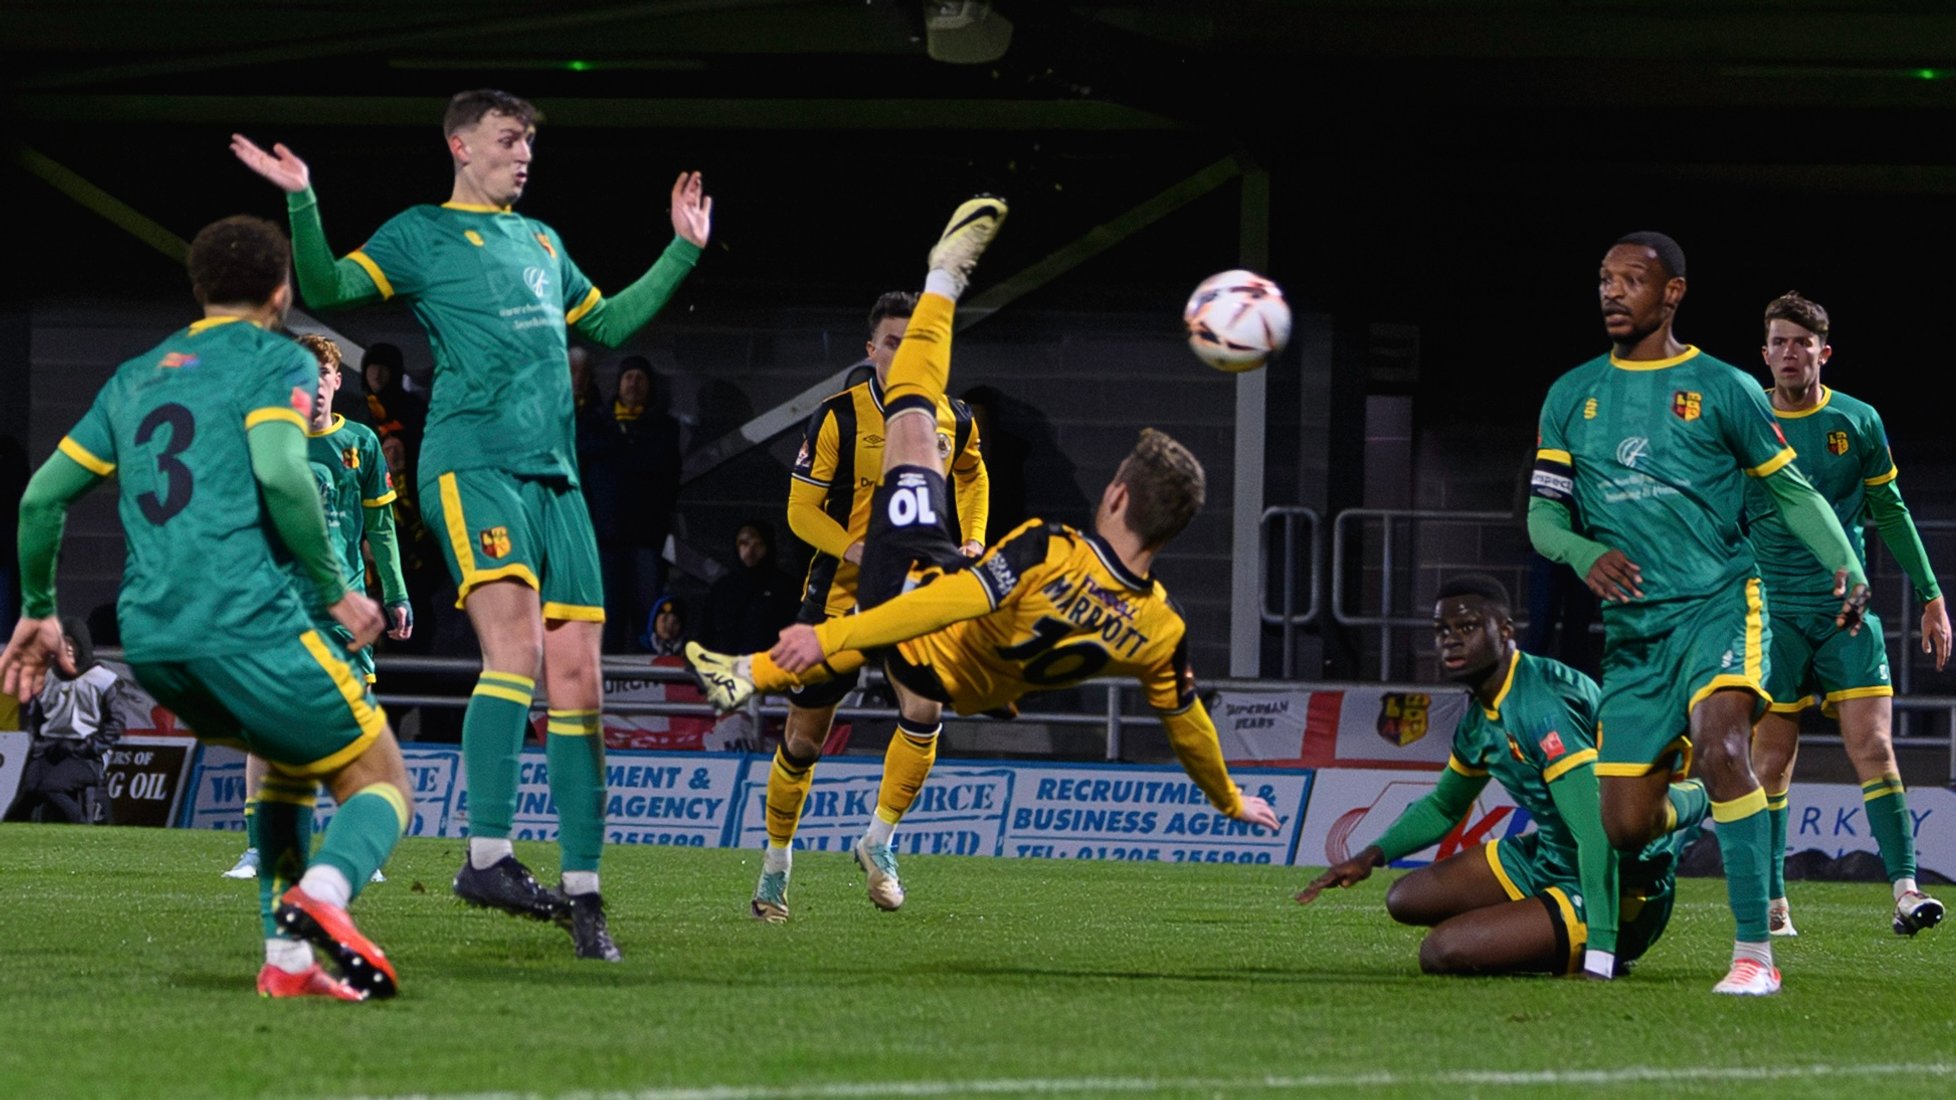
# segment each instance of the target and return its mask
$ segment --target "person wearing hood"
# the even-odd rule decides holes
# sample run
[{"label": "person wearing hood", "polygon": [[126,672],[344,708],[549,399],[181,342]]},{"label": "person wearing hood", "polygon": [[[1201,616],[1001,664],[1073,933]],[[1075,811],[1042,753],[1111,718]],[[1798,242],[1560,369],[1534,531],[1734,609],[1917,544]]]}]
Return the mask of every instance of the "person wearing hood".
[{"label": "person wearing hood", "polygon": [[89,632],[80,617],[63,616],[63,648],[77,671],[73,677],[64,677],[57,669],[26,709],[26,725],[33,738],[18,797],[6,812],[4,820],[104,824],[109,822],[109,805],[104,791],[106,755],[123,734],[125,726],[115,709],[123,685],[116,673],[95,660]]}]

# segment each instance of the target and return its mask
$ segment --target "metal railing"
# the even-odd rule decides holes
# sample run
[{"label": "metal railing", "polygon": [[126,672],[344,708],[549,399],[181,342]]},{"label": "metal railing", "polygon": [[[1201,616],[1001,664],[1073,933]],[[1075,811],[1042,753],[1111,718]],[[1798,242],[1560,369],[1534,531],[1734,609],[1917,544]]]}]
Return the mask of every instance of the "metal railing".
[{"label": "metal railing", "polygon": [[[1414,527],[1408,541],[1418,538],[1418,525],[1470,525],[1514,529],[1514,519],[1508,512],[1419,509],[1360,509],[1343,510],[1333,519],[1331,541],[1331,610],[1334,621],[1344,626],[1378,628],[1378,679],[1385,680],[1394,676],[1394,630],[1431,627],[1431,614],[1394,613],[1401,571],[1399,529],[1403,524]],[[1355,579],[1349,546],[1353,528],[1370,523],[1376,524],[1379,542],[1376,613],[1356,608],[1348,602]],[[1367,566],[1361,561],[1356,567],[1362,572]]]},{"label": "metal railing", "polygon": [[[1295,677],[1296,634],[1299,628],[1316,622],[1321,609],[1322,585],[1323,529],[1320,515],[1313,509],[1301,506],[1267,507],[1260,520],[1262,532],[1259,542],[1261,552],[1259,610],[1262,623],[1280,627],[1282,676],[1287,680]],[[1297,608],[1298,527],[1300,523],[1308,524],[1309,604],[1300,612]],[[1282,564],[1279,588],[1282,600],[1275,611],[1269,605],[1270,556],[1272,552],[1270,536],[1273,518],[1278,520],[1281,533],[1278,551]]]}]

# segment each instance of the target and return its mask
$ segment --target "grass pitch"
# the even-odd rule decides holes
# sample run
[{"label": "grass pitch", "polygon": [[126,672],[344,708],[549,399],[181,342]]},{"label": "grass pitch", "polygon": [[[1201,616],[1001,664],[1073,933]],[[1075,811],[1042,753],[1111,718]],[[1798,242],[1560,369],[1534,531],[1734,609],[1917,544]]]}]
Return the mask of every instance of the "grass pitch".
[{"label": "grass pitch", "polygon": [[[1384,916],[1385,875],[1301,909],[1289,900],[1306,872],[1286,868],[911,857],[902,868],[911,899],[899,915],[873,910],[846,855],[804,854],[796,861],[790,925],[762,926],[744,914],[759,862],[755,851],[611,848],[603,874],[622,966],[575,961],[563,931],[464,907],[447,893],[461,842],[408,839],[355,914],[397,963],[403,994],[391,1002],[260,1001],[251,990],[261,958],[254,885],[221,879],[241,843],[235,833],[4,825],[0,850],[0,1096],[636,1096],[651,1100],[869,1096],[1515,1095],[1531,1093],[1837,1095],[1851,1089],[1947,1094],[1956,1088],[1956,1014],[1951,998],[1952,927],[1904,941],[1888,932],[1884,886],[1794,884],[1799,939],[1775,944],[1788,985],[1779,997],[1746,1001],[1711,996],[1730,949],[1722,883],[1688,879],[1671,930],[1631,977],[1608,985],[1549,979],[1436,979],[1416,972],[1418,933]],[[519,844],[519,854],[541,870],[555,865],[551,848]]]}]

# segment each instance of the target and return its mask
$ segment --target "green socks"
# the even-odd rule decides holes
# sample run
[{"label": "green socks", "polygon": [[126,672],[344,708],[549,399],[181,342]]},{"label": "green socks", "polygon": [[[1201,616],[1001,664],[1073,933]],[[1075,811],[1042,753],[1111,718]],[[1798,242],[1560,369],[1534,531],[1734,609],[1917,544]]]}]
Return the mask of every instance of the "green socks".
[{"label": "green socks", "polygon": [[403,793],[391,783],[374,783],[364,788],[340,805],[329,824],[316,863],[334,868],[344,875],[355,899],[391,853],[410,823],[409,805]]},{"label": "green socks", "polygon": [[462,742],[468,797],[468,835],[502,839],[510,837],[515,810],[520,751],[528,725],[528,715],[535,689],[535,680],[511,673],[484,671],[479,677],[464,717]]},{"label": "green socks", "polygon": [[1757,789],[1729,802],[1710,802],[1728,889],[1728,901],[1736,922],[1736,940],[1747,943],[1760,943],[1768,940],[1768,884],[1771,823],[1766,808],[1766,795],[1762,789]]},{"label": "green socks", "polygon": [[272,772],[265,777],[246,821],[250,844],[258,849],[260,857],[258,880],[264,935],[268,938],[280,935],[273,916],[279,896],[300,880],[309,863],[317,782]]},{"label": "green socks", "polygon": [[548,783],[559,820],[559,842],[563,872],[597,872],[604,838],[606,811],[606,789],[601,718],[598,710],[553,710],[548,711],[547,740]]},{"label": "green socks", "polygon": [[1900,777],[1892,773],[1862,784],[1864,804],[1871,832],[1876,839],[1888,878],[1892,882],[1905,878],[1913,879],[1917,874],[1912,824],[1907,807],[1905,791]]}]

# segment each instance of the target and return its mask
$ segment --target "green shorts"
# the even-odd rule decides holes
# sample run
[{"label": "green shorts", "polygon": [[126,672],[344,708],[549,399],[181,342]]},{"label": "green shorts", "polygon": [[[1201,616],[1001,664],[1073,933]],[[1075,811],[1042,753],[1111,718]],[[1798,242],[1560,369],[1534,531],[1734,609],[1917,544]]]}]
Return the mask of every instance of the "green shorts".
[{"label": "green shorts", "polygon": [[1606,609],[1601,701],[1597,728],[1598,776],[1642,776],[1666,767],[1679,774],[1690,771],[1689,725],[1691,711],[1714,691],[1739,688],[1756,696],[1755,720],[1768,702],[1765,686],[1771,635],[1763,583],[1749,576],[1708,597]]},{"label": "green shorts", "polygon": [[[1589,932],[1579,881],[1558,868],[1546,866],[1538,851],[1539,833],[1530,833],[1485,843],[1484,853],[1491,870],[1511,900],[1535,898],[1542,902],[1557,930],[1558,949],[1567,960],[1566,974],[1581,970]],[[1639,958],[1659,939],[1669,920],[1675,898],[1674,877],[1667,871],[1660,880],[1620,897],[1616,959],[1626,964]]]},{"label": "green shorts", "polygon": [[421,482],[420,491],[428,527],[445,535],[440,540],[451,575],[458,581],[458,608],[475,587],[498,580],[515,578],[540,593],[544,619],[604,622],[604,602],[601,569],[593,527],[582,493],[565,478],[523,476],[486,468],[443,473]]},{"label": "green shorts", "polygon": [[374,647],[370,645],[357,651],[349,652],[353,637],[352,633],[329,616],[322,613],[312,620],[314,629],[332,646],[332,653],[348,664],[359,682],[370,686],[376,683]]},{"label": "green shorts", "polygon": [[386,726],[386,716],[344,658],[344,649],[311,628],[287,642],[236,654],[179,661],[131,663],[132,671],[141,685],[204,741],[242,747],[274,764],[282,773],[324,777],[365,752]]},{"label": "green shorts", "polygon": [[1817,695],[1830,714],[1834,705],[1848,699],[1894,695],[1881,621],[1873,612],[1866,613],[1863,629],[1852,635],[1834,625],[1839,605],[1831,609],[1776,607],[1772,615],[1769,672],[1766,682],[1773,712],[1794,714],[1814,704]]}]

